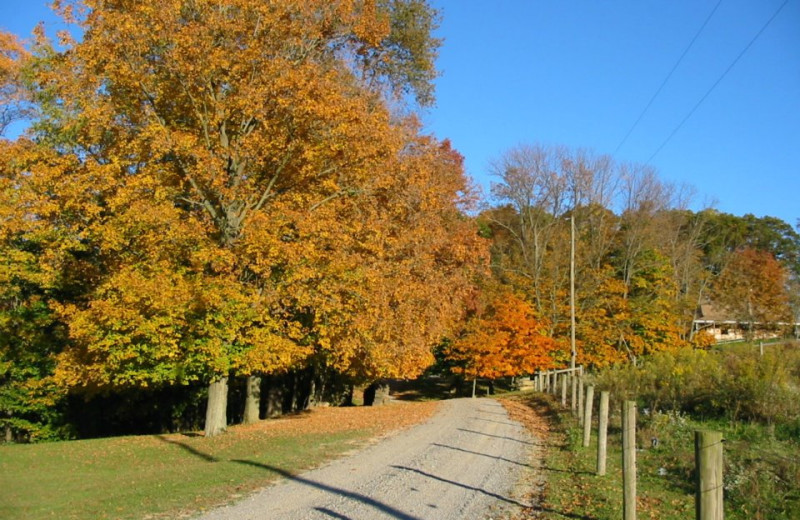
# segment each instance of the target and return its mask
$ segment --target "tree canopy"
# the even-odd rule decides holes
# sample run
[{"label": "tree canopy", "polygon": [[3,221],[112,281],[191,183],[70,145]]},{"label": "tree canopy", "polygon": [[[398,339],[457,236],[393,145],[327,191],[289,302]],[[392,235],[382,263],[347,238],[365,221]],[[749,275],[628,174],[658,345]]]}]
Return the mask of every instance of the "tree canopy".
[{"label": "tree canopy", "polygon": [[[437,40],[430,35],[438,15],[419,0],[322,2],[230,0],[223,2],[179,0],[157,3],[90,0],[58,3],[59,11],[83,30],[80,42],[63,35],[60,51],[40,33],[31,54],[6,52],[26,74],[27,98],[39,108],[29,136],[9,145],[4,170],[12,187],[5,195],[26,200],[8,213],[19,230],[7,245],[36,241],[44,253],[31,269],[62,285],[74,280],[77,294],[53,293],[45,305],[69,335],[55,356],[54,380],[62,387],[86,390],[222,381],[230,375],[275,374],[304,365],[307,359],[360,379],[414,376],[432,361],[430,349],[461,318],[464,298],[485,256],[483,243],[462,213],[470,198],[460,156],[446,143],[421,135],[413,116],[401,116],[392,107],[412,96],[421,104],[431,103]],[[20,263],[33,261],[20,253]]]}]

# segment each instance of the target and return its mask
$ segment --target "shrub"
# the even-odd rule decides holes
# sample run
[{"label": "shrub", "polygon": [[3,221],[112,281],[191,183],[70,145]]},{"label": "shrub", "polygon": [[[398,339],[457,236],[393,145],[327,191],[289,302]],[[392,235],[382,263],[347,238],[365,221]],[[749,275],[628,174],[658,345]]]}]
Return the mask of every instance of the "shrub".
[{"label": "shrub", "polygon": [[637,366],[629,364],[614,366],[601,371],[595,376],[598,388],[609,391],[619,400],[636,399],[643,409],[683,412],[699,418],[723,418],[731,420],[749,420],[779,425],[788,431],[798,428],[797,418],[800,414],[800,386],[798,378],[800,371],[800,352],[795,348],[770,347],[761,357],[757,349],[702,350],[686,348],[671,352],[660,352],[642,359]]}]

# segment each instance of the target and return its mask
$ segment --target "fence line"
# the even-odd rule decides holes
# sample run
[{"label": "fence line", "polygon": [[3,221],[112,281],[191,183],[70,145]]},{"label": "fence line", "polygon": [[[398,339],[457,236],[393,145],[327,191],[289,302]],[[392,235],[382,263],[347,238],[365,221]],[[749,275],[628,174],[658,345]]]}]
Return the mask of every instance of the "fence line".
[{"label": "fence line", "polygon": [[[696,492],[695,497],[696,520],[722,520],[724,512],[722,487],[723,462],[722,433],[696,430],[695,437]],[[542,393],[553,393],[555,403],[560,401],[563,408],[578,413],[577,421],[583,428],[582,446],[590,447],[594,399],[594,385],[587,385],[584,392],[583,366],[538,374],[533,386]],[[636,401],[625,401],[622,406],[621,427],[622,440],[623,520],[636,520]],[[600,397],[598,420],[597,465],[596,476],[601,477],[606,474],[608,427],[610,393],[602,390]],[[572,398],[568,404],[566,394],[568,385],[567,375],[571,376]],[[561,380],[561,399],[557,399],[558,387],[557,374],[563,374]]]}]

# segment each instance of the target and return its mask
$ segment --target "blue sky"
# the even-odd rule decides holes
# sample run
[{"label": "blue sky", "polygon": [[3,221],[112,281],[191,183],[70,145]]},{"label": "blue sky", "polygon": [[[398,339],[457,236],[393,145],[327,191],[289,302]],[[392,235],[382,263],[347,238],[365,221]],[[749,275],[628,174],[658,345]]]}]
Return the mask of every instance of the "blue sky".
[{"label": "blue sky", "polygon": [[[711,11],[719,0],[622,1],[532,0],[430,0],[443,16],[438,35],[445,39],[438,63],[442,75],[437,81],[437,105],[422,116],[428,131],[450,140],[465,157],[466,170],[480,184],[488,188],[487,164],[518,143],[558,144],[612,154]],[[772,215],[796,225],[800,214],[800,0],[791,0],[691,117],[650,163],[670,182],[691,184],[697,188],[696,210],[712,200],[719,210],[736,214]],[[617,160],[645,163],[781,5],[784,0],[724,0],[634,132],[614,156]],[[0,0],[0,27],[26,37],[39,20],[47,20],[50,33],[60,28],[41,0]]]},{"label": "blue sky", "polygon": [[[625,1],[501,0],[432,0],[443,16],[439,36],[445,39],[438,64],[442,74],[437,84],[437,106],[424,117],[427,128],[441,138],[447,137],[464,156],[468,173],[482,185],[488,186],[487,163],[518,143],[558,144],[612,154],[712,10],[718,0]],[[790,0],[771,24],[651,163],[668,182],[692,184],[698,191],[695,209],[712,200],[719,210],[740,215],[747,213],[776,216],[795,226],[800,213],[800,0]],[[783,0],[724,0],[632,135],[613,157],[621,161],[645,163],[781,5]]]}]

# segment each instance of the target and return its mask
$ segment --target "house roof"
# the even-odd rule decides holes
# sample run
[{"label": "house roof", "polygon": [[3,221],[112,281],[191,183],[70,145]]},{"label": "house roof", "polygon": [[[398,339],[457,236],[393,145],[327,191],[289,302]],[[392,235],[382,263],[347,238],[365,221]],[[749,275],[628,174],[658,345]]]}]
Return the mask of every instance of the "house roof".
[{"label": "house roof", "polygon": [[728,321],[732,322],[736,321],[735,314],[727,309],[718,306],[710,302],[707,302],[700,305],[696,315],[696,320],[707,321],[714,321],[723,322]]},{"label": "house roof", "polygon": [[[694,321],[700,323],[708,323],[712,322],[732,324],[739,323],[743,320],[737,320],[735,313],[724,307],[717,305],[709,301],[707,301],[699,305],[695,313],[695,317]],[[800,325],[800,320],[793,322],[779,322],[773,324],[775,325]],[[753,322],[757,324],[760,322]]]}]

